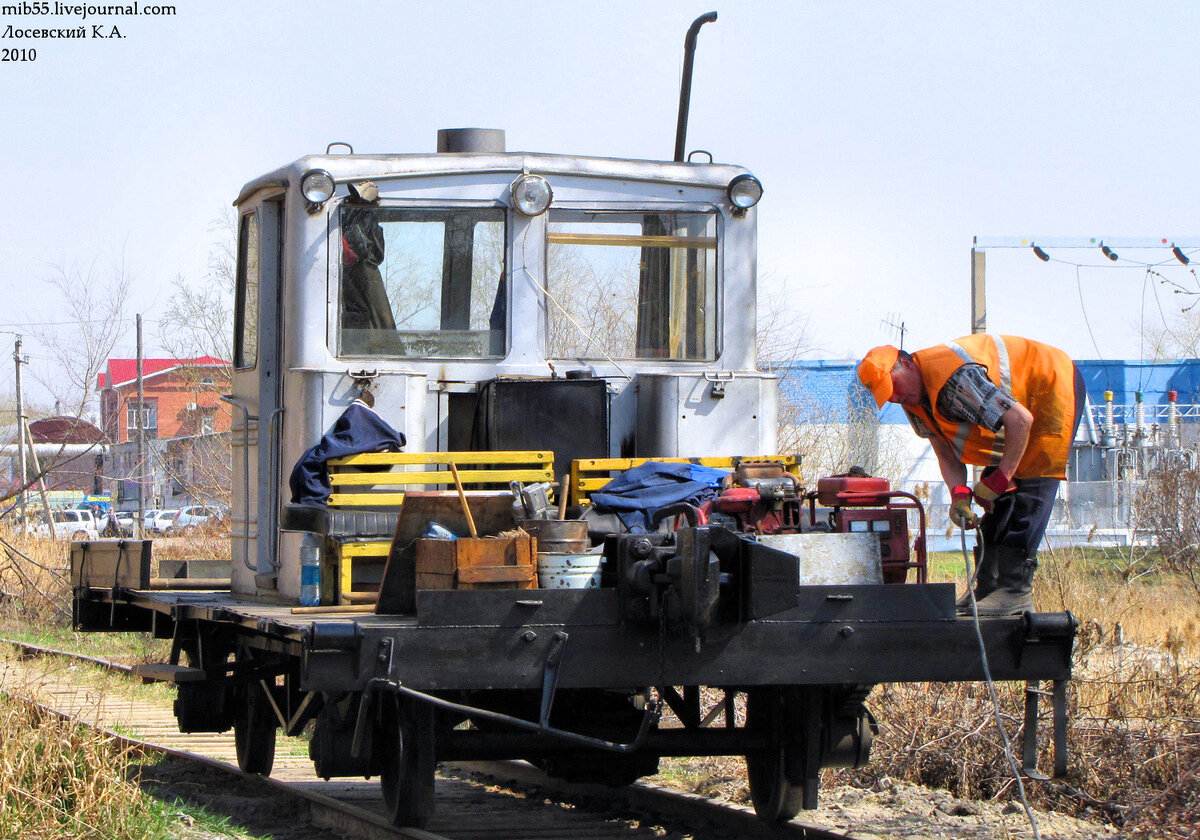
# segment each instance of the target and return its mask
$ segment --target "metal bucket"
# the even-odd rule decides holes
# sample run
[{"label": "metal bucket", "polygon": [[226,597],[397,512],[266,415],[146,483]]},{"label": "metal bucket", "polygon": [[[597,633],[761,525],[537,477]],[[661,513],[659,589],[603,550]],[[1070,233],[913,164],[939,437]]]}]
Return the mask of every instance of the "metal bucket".
[{"label": "metal bucket", "polygon": [[595,588],[600,585],[601,571],[604,558],[603,554],[568,554],[539,552],[537,559],[539,587],[545,589],[574,589]]},{"label": "metal bucket", "polygon": [[580,520],[550,520],[531,519],[519,521],[519,526],[537,539],[537,549],[539,553],[577,554],[585,552],[590,546],[587,522]]}]

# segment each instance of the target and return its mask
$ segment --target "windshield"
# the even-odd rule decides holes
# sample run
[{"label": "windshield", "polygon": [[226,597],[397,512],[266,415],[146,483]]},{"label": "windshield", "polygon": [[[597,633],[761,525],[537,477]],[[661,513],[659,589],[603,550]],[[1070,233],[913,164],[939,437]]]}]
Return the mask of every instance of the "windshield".
[{"label": "windshield", "polygon": [[504,208],[411,209],[346,205],[341,210],[340,354],[401,357],[501,357],[505,353],[506,290],[504,280]]},{"label": "windshield", "polygon": [[548,315],[548,355],[552,358],[582,358],[712,360],[717,356],[717,214],[713,212],[658,212],[614,213],[568,210],[550,210],[547,257]]}]

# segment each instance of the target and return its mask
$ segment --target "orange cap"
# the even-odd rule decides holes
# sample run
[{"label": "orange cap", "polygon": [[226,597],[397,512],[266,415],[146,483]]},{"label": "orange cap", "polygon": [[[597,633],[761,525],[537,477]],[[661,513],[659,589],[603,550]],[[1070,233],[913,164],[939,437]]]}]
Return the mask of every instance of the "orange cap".
[{"label": "orange cap", "polygon": [[900,350],[890,345],[883,345],[871,349],[860,363],[857,370],[860,381],[870,390],[880,408],[888,401],[893,392],[891,373],[897,362]]}]

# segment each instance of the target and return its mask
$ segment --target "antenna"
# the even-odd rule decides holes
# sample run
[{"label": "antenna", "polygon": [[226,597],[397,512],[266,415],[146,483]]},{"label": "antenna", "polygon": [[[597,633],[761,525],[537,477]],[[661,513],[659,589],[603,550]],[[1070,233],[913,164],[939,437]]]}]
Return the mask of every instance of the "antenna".
[{"label": "antenna", "polygon": [[906,331],[906,326],[899,313],[893,313],[881,321],[881,325],[888,327],[896,331],[899,337],[899,349],[903,350],[904,338]]}]

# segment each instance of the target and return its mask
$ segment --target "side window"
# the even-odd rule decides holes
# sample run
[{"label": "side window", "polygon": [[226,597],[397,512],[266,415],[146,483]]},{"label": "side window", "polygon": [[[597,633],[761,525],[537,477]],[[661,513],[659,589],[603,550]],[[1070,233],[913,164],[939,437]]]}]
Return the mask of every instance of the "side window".
[{"label": "side window", "polygon": [[260,253],[259,242],[258,213],[252,212],[242,216],[239,227],[234,328],[234,366],[238,369],[247,369],[255,367],[258,353],[259,275]]}]

